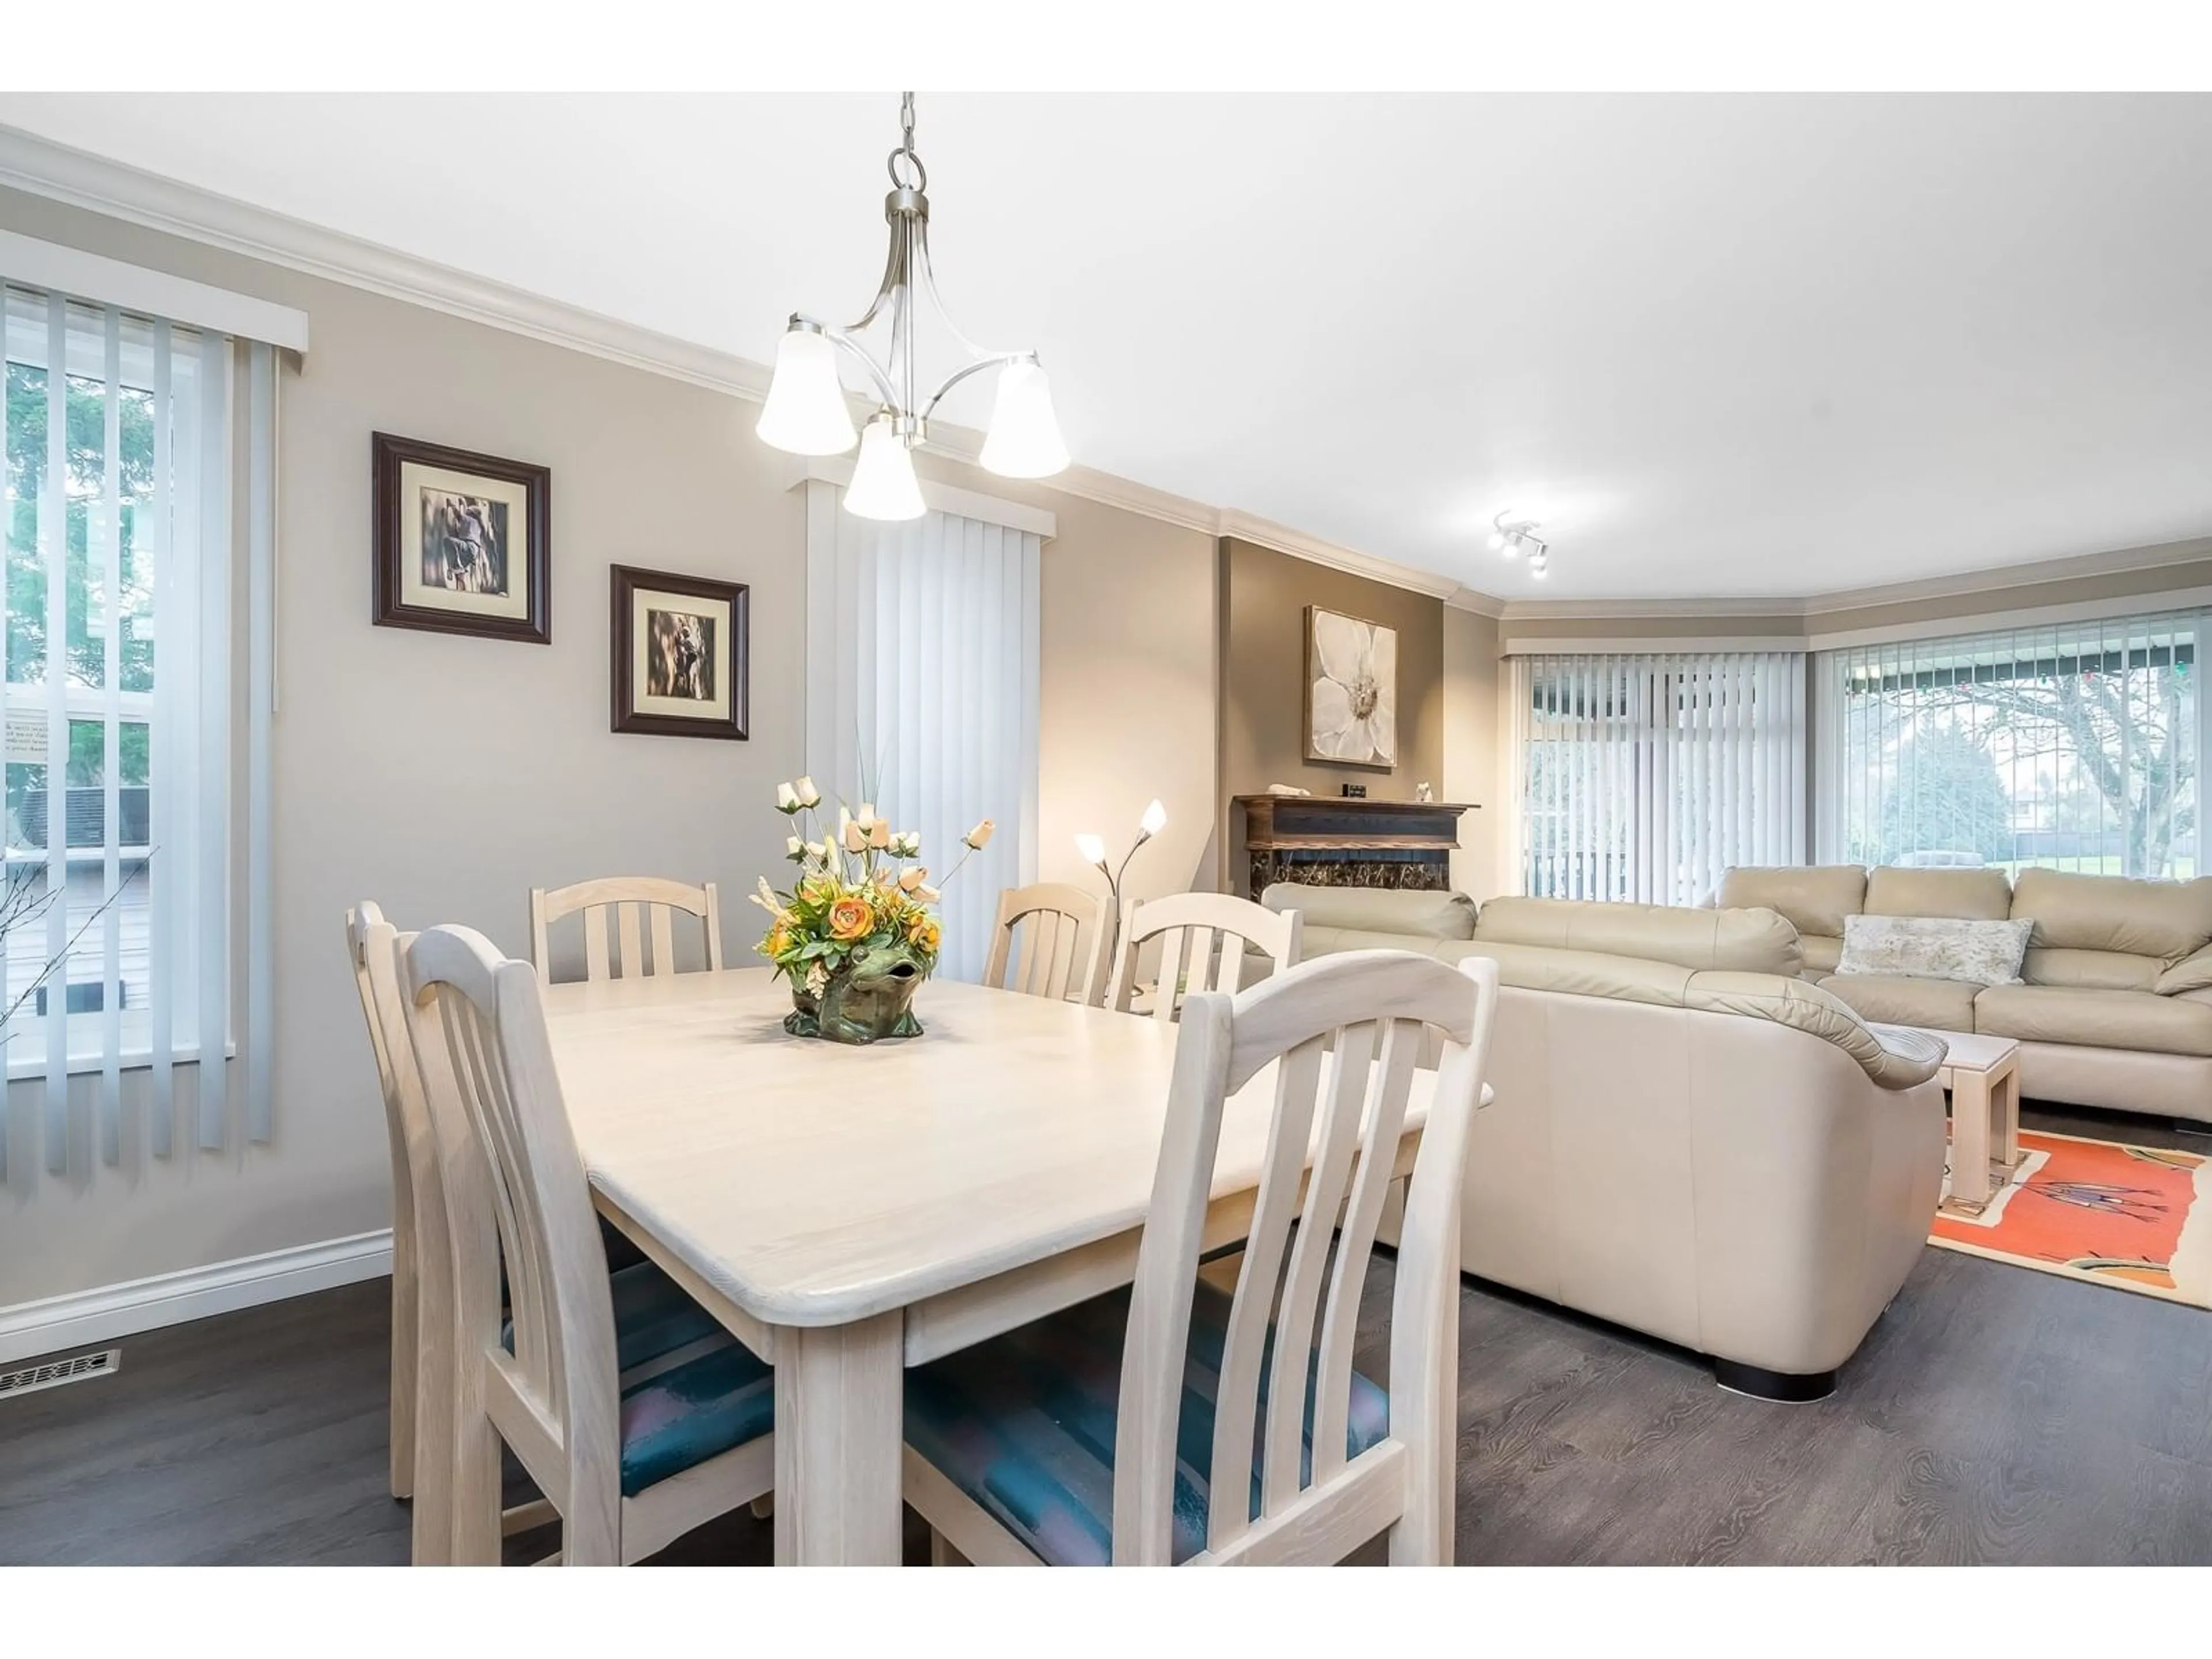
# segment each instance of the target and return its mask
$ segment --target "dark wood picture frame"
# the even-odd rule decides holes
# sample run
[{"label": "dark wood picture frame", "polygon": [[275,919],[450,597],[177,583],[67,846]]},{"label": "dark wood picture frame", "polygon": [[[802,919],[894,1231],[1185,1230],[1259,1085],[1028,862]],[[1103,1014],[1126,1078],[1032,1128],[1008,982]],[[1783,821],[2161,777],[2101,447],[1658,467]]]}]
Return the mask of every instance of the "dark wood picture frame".
[{"label": "dark wood picture frame", "polygon": [[[616,565],[611,567],[610,645],[611,705],[611,728],[615,732],[746,740],[749,734],[749,585]],[[635,707],[641,665],[636,661],[634,611],[641,589],[675,594],[726,605],[729,617],[729,695],[727,716],[692,717],[639,712]]]},{"label": "dark wood picture frame", "polygon": [[[380,433],[373,433],[373,620],[374,624],[541,644],[550,643],[550,468]],[[527,588],[525,615],[519,617],[483,617],[405,601],[402,549],[402,468],[410,464],[478,476],[524,488],[527,520],[520,558]]]}]

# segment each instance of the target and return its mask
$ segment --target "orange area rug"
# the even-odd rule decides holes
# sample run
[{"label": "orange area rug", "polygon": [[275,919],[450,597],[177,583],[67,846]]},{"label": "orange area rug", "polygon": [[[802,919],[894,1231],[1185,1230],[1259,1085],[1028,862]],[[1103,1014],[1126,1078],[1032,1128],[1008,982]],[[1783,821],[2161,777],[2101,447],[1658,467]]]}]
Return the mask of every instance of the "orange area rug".
[{"label": "orange area rug", "polygon": [[2126,1291],[2212,1309],[2212,1204],[2202,1201],[2212,1188],[2212,1160],[2198,1154],[2023,1131],[2019,1140],[2027,1156],[2012,1182],[1975,1218],[1939,1213],[1929,1239],[1936,1246]]}]

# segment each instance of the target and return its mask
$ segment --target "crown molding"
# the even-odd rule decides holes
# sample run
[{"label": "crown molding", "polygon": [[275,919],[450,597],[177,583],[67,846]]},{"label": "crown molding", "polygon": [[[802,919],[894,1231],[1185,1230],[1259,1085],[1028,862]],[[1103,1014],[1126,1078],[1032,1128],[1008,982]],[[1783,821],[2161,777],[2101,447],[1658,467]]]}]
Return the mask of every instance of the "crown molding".
[{"label": "crown molding", "polygon": [[2212,560],[2212,536],[1887,584],[1811,596],[1799,602],[1799,614],[1810,617],[1888,605],[1971,595],[1982,595],[2068,580],[2157,570]]},{"label": "crown molding", "polygon": [[1218,515],[1218,533],[1322,565],[1443,599],[1462,590],[1456,579],[1428,572],[1336,544],[1258,517],[1234,510],[1225,510]]},{"label": "crown molding", "polygon": [[1803,600],[1711,599],[1569,599],[1550,600],[1507,599],[1502,603],[1501,616],[1505,622],[1667,619],[1708,619],[1747,617],[1796,620],[1803,615]]}]

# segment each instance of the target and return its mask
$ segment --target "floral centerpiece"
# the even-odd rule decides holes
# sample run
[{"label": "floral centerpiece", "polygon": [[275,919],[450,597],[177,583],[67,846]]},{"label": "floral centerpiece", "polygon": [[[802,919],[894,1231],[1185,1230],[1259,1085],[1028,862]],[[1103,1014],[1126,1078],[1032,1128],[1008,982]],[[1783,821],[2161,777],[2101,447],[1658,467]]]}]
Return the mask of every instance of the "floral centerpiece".
[{"label": "floral centerpiece", "polygon": [[[769,927],[757,948],[792,985],[794,1009],[784,1022],[787,1032],[853,1044],[922,1034],[910,1006],[915,992],[934,969],[941,942],[941,923],[931,908],[940,897],[921,857],[920,835],[892,830],[868,803],[854,811],[841,805],[834,830],[823,821],[822,799],[809,777],[777,787],[777,809],[794,822],[787,857],[799,868],[789,891],[776,891],[763,877],[752,899],[769,914]],[[962,838],[965,850],[945,881],[989,841],[994,826],[987,817]]]}]

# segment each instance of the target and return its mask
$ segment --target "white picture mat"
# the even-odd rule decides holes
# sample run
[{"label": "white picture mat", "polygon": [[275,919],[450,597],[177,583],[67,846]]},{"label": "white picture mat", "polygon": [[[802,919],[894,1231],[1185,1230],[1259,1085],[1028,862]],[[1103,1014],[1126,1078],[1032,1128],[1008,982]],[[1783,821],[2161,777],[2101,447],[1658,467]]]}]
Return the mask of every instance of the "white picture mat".
[{"label": "white picture mat", "polygon": [[[731,717],[732,676],[734,665],[733,607],[726,601],[640,586],[630,592],[633,678],[631,713],[698,720],[726,720]],[[648,695],[647,690],[651,646],[648,619],[652,611],[672,611],[702,617],[713,622],[714,643],[710,656],[715,695],[710,701]]]},{"label": "white picture mat", "polygon": [[[531,607],[530,529],[527,484],[404,461],[400,465],[398,518],[401,600],[404,605],[505,619],[527,620]],[[505,596],[465,593],[428,586],[422,581],[422,493],[426,488],[505,503],[508,508],[506,556],[508,591]]]}]

